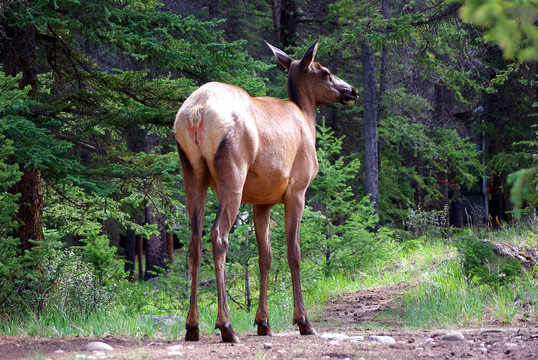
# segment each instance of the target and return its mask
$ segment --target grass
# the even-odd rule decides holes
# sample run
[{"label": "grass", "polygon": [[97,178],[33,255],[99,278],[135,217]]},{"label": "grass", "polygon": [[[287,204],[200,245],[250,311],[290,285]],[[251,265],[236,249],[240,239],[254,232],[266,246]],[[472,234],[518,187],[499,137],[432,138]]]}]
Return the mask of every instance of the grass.
[{"label": "grass", "polygon": [[[403,295],[398,305],[398,314],[389,311],[379,316],[399,317],[399,325],[406,328],[432,328],[460,326],[479,326],[495,324],[510,324],[516,320],[537,321],[538,284],[531,275],[522,277],[501,285],[471,284],[462,272],[461,257],[453,243],[442,240],[434,240],[408,246],[401,246],[392,259],[372,265],[353,274],[336,274],[330,278],[312,277],[303,283],[306,306],[311,319],[319,318],[327,302],[353,291],[383,287],[404,282],[413,285]],[[41,336],[60,337],[77,335],[87,337],[121,336],[130,338],[159,337],[175,339],[184,337],[183,325],[162,326],[140,318],[141,311],[126,311],[119,305],[107,311],[97,312],[86,318],[68,317],[54,312],[14,314],[0,321],[0,334],[26,336]],[[294,330],[292,323],[293,303],[290,285],[286,282],[279,291],[269,297],[269,309],[270,323],[275,333]],[[466,236],[485,237],[498,242],[516,243],[536,246],[537,226],[508,229],[494,233],[466,231]],[[201,335],[206,336],[215,334],[214,326],[217,310],[215,289],[206,291],[199,305]],[[233,302],[229,301],[232,326],[240,334],[255,332],[253,325],[256,309],[255,303],[250,312],[242,310]],[[257,291],[253,288],[252,297],[257,300]],[[517,295],[523,296],[521,301],[513,302]],[[158,297],[159,301],[165,302],[167,297]],[[530,294],[529,300],[522,294]]]},{"label": "grass", "polygon": [[[523,294],[538,294],[538,285],[533,274],[528,272],[518,277],[514,277],[507,281],[501,281],[494,283],[486,283],[467,278],[462,266],[462,257],[458,256],[451,259],[440,266],[436,266],[436,271],[429,276],[419,277],[417,285],[405,293],[402,299],[402,303],[404,315],[401,322],[407,326],[419,328],[432,327],[465,326],[478,326],[504,324],[509,324],[517,320],[530,321],[538,321],[536,302],[515,301],[516,296]],[[516,244],[536,248],[538,225],[520,226],[506,228],[500,231],[490,232],[467,230],[468,236],[478,239],[487,239],[495,242]]]},{"label": "grass", "polygon": [[[514,301],[517,295],[529,290],[534,293],[538,292],[538,287],[532,278],[527,278],[505,285],[470,285],[462,275],[457,264],[451,263],[447,268],[445,273],[427,281],[421,281],[418,286],[408,291],[403,295],[402,304],[404,310],[403,323],[411,327],[422,328],[433,327],[468,326],[478,326],[496,324],[509,324],[518,318],[523,308]],[[527,310],[533,311],[533,319],[526,316],[528,320],[536,320],[535,306],[533,306]]]},{"label": "grass", "polygon": [[[61,337],[78,335],[80,336],[97,338],[111,335],[135,338],[155,335],[159,329],[157,325],[150,321],[142,320],[139,315],[127,313],[118,308],[108,311],[101,311],[93,314],[86,318],[74,317],[65,317],[55,313],[46,311],[39,315],[32,313],[27,313],[14,315],[4,320],[0,326],[0,333],[7,335],[33,336]],[[171,326],[167,332],[171,335],[178,331]]]}]

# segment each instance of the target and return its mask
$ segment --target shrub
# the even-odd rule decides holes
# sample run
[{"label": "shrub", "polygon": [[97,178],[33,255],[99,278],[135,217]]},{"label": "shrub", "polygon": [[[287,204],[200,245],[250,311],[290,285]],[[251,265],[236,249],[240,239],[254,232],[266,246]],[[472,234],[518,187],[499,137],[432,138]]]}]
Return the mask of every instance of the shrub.
[{"label": "shrub", "polygon": [[486,284],[493,285],[506,284],[512,282],[514,277],[519,277],[522,273],[522,265],[517,260],[507,257],[499,257],[494,253],[492,244],[481,240],[475,237],[470,237],[457,244],[458,249],[462,256],[462,263],[463,271],[469,283],[474,284]]},{"label": "shrub", "polygon": [[408,218],[405,224],[408,231],[416,238],[423,236],[428,239],[443,237],[443,228],[446,223],[446,219],[448,212],[448,208],[446,207],[442,210],[433,210],[427,211],[418,206],[417,209],[409,208],[408,211]]},{"label": "shrub", "polygon": [[64,249],[62,244],[54,239],[53,235],[49,234],[38,245],[23,253],[18,250],[19,239],[0,239],[0,245],[4,250],[4,254],[11,254],[11,259],[0,256],[0,314],[8,314],[12,312],[28,311],[39,313],[49,310],[68,316],[79,316],[86,317],[96,311],[107,309],[117,304],[117,300],[129,298],[132,288],[125,278],[123,262],[115,259],[116,249],[108,246],[108,239],[104,236],[99,236],[93,239],[86,240],[87,245],[83,247]]}]

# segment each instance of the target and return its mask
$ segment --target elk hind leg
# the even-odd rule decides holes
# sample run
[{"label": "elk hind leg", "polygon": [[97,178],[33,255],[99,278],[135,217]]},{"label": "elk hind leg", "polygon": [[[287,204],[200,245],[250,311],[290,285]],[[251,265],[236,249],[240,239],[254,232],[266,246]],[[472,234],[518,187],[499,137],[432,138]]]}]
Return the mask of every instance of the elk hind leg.
[{"label": "elk hind leg", "polygon": [[[226,298],[225,277],[226,254],[228,249],[228,235],[237,216],[241,200],[241,191],[226,190],[221,187],[219,189],[219,206],[216,217],[215,222],[211,231],[211,237],[216,276],[218,305],[218,313],[215,328],[220,329],[222,340],[225,342],[237,343],[239,341],[231,325],[228,307]],[[239,189],[243,189],[240,185]]]},{"label": "elk hind leg", "polygon": [[190,221],[191,233],[191,240],[189,244],[189,271],[191,279],[190,307],[186,322],[186,330],[185,341],[199,341],[199,314],[197,305],[199,276],[199,268],[201,263],[202,249],[202,244],[201,240],[205,210],[205,204],[208,185],[208,170],[203,164],[199,172],[200,176],[195,176],[195,172],[191,164],[178,143],[178,151],[181,159],[183,178],[186,197],[186,205]]}]

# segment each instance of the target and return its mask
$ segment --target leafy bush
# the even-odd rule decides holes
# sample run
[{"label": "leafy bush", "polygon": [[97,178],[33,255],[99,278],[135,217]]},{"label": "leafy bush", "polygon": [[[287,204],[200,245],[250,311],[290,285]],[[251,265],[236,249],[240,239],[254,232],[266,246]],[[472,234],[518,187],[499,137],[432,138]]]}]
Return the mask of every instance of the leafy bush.
[{"label": "leafy bush", "polygon": [[418,238],[424,236],[425,239],[430,239],[443,237],[443,228],[446,223],[446,220],[448,212],[448,208],[446,207],[442,210],[433,210],[427,211],[418,206],[417,209],[409,208],[408,211],[408,218],[404,225],[414,238]]},{"label": "leafy bush", "polygon": [[513,281],[514,277],[519,277],[522,273],[522,265],[517,260],[507,257],[499,257],[494,253],[492,244],[481,240],[475,237],[469,237],[457,245],[458,249],[462,256],[462,263],[463,271],[469,283],[474,284],[487,284],[492,285],[507,284]]},{"label": "leafy bush", "polygon": [[86,317],[95,311],[107,309],[116,304],[120,299],[124,300],[129,298],[132,288],[125,278],[123,262],[115,259],[115,248],[108,246],[108,239],[104,236],[98,236],[93,239],[87,239],[86,247],[63,249],[63,245],[55,239],[53,235],[47,234],[46,239],[22,254],[18,248],[19,240],[11,238],[0,239],[0,246],[4,250],[0,259],[0,314],[8,314],[15,309],[25,311],[40,313],[50,310],[68,316],[79,316]]},{"label": "leafy bush", "polygon": [[167,269],[160,269],[157,275],[152,280],[141,286],[143,290],[147,303],[142,306],[142,312],[147,314],[166,315],[181,313],[186,313],[189,307],[190,281],[186,278],[187,269],[184,263],[178,261],[168,265]]}]

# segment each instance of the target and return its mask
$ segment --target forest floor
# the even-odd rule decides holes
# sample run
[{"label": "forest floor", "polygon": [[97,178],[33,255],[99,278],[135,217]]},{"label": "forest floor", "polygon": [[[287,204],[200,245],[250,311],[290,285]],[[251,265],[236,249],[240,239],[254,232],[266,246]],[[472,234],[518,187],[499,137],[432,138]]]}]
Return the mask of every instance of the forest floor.
[{"label": "forest floor", "polygon": [[[0,359],[173,359],[374,359],[538,359],[538,324],[522,322],[508,326],[493,326],[485,328],[465,328],[408,330],[401,328],[396,320],[399,312],[397,299],[405,288],[404,284],[375,289],[353,292],[331,302],[313,323],[320,336],[299,336],[298,331],[282,333],[269,337],[257,337],[254,332],[241,335],[239,344],[223,344],[219,335],[203,336],[199,342],[186,342],[182,340],[113,338],[91,339],[78,337],[66,338],[47,338],[0,336]],[[101,341],[113,347],[113,351],[83,351],[84,347],[91,341]],[[393,339],[392,343],[381,343],[370,339],[372,335],[388,336]],[[447,340],[444,336],[453,331],[459,332],[465,339]]]}]

